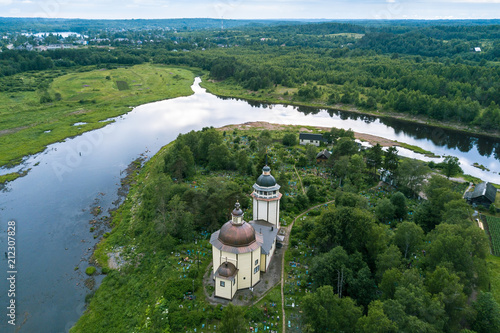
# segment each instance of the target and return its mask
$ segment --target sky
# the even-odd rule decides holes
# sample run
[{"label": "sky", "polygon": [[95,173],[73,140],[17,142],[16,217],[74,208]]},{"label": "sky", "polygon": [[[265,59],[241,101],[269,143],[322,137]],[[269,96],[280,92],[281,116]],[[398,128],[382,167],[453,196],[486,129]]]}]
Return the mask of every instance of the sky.
[{"label": "sky", "polygon": [[343,0],[312,0],[308,1],[300,0],[143,0],[0,0],[0,17],[81,18],[88,19],[191,18],[259,19],[485,19],[500,18],[500,0]]}]

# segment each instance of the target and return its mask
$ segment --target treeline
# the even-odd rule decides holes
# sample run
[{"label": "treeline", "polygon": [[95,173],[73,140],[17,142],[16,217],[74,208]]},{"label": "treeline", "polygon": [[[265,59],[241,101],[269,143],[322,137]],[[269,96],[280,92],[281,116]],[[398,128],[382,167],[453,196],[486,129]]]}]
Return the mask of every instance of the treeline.
[{"label": "treeline", "polygon": [[79,66],[116,64],[129,65],[141,64],[147,61],[144,52],[131,50],[84,49],[72,50],[65,50],[64,49],[47,51],[42,53],[26,51],[7,50],[0,53],[0,77],[5,76],[10,76],[18,73],[30,71],[38,71],[56,68],[63,68]]},{"label": "treeline", "polygon": [[[165,19],[139,19],[117,20],[97,20],[75,19],[58,19],[36,18],[14,18],[4,17],[0,19],[0,32],[9,33],[23,31],[46,32],[61,32],[72,31],[80,33],[85,33],[89,31],[104,30],[131,30],[170,29],[187,30],[218,29],[221,27],[221,19],[201,18]],[[232,20],[224,19],[224,26],[227,28],[234,28],[247,25],[266,24],[283,24],[283,21],[271,20]]]},{"label": "treeline", "polygon": [[[451,57],[459,55],[471,59],[478,58],[478,54],[474,54],[474,48],[483,46],[482,39],[486,38],[493,41],[498,40],[496,36],[500,35],[500,26],[495,26],[495,29],[488,30],[481,34],[463,33],[450,34],[434,33],[436,31],[423,31],[419,30],[398,34],[387,32],[374,32],[366,34],[359,42],[356,46],[365,49],[374,50],[380,53],[395,53],[424,56],[429,57]],[[486,50],[482,50],[487,52],[479,57],[482,59],[494,60],[500,56],[500,43],[496,42]]]},{"label": "treeline", "polygon": [[264,47],[258,52],[250,50],[243,53],[241,49],[215,50],[204,54],[194,53],[183,55],[157,54],[154,60],[161,63],[197,65],[210,71],[211,77],[217,80],[231,79],[234,83],[251,90],[270,89],[278,85],[298,89],[296,98],[300,101],[317,102],[333,105],[341,103],[354,105],[371,110],[380,109],[418,115],[440,120],[449,120],[480,126],[484,129],[492,129],[500,127],[500,95],[494,92],[500,89],[500,67],[486,64],[473,64],[460,60],[441,62],[430,59],[367,56],[358,50],[339,49],[329,50],[283,50],[277,47]]}]

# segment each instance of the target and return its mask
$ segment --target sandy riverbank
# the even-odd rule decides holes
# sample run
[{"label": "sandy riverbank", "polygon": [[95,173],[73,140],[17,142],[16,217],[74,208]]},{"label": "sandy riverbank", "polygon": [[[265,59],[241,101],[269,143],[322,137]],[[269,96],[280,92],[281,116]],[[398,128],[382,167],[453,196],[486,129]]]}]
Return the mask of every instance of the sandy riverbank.
[{"label": "sandy riverbank", "polygon": [[[267,122],[245,122],[247,123],[229,125],[219,128],[220,131],[231,131],[235,129],[244,130],[252,128],[257,129],[280,130],[284,130],[288,128],[294,128],[300,132],[312,132],[311,128],[315,128],[322,131],[328,131],[332,128],[327,127],[313,126],[289,125],[275,124]],[[364,141],[368,142],[372,145],[379,143],[382,147],[397,146],[401,146],[398,142],[388,139],[368,134],[354,132],[355,134],[355,138]]]}]

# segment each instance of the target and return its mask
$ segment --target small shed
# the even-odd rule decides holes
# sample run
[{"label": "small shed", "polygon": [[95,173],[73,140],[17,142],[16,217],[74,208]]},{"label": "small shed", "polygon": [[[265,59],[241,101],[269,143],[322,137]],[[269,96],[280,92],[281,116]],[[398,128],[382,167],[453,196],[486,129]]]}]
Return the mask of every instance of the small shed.
[{"label": "small shed", "polygon": [[325,149],[323,150],[317,154],[316,159],[318,163],[322,162],[326,162],[330,158],[331,154],[328,150]]},{"label": "small shed", "polygon": [[487,182],[483,182],[475,186],[475,190],[465,193],[464,197],[469,204],[476,205],[482,205],[488,208],[491,204],[495,202],[497,190],[491,183]]},{"label": "small shed", "polygon": [[322,142],[324,142],[323,136],[321,134],[301,133],[299,135],[299,144],[302,145],[313,144],[311,145],[320,146],[321,141]]}]

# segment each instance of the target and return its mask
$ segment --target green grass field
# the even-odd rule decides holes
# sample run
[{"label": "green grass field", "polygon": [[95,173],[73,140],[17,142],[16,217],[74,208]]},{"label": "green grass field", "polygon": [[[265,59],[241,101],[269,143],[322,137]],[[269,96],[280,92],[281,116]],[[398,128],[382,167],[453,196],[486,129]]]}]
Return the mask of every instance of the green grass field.
[{"label": "green grass field", "polygon": [[494,296],[496,301],[500,304],[500,257],[489,255],[487,258],[487,262],[488,264],[491,288],[491,291]]},{"label": "green grass field", "polygon": [[[0,144],[2,148],[0,154],[0,166],[11,166],[20,163],[23,157],[43,151],[47,145],[104,126],[109,122],[100,121],[129,112],[131,107],[155,101],[193,94],[190,88],[195,75],[187,69],[171,68],[159,65],[144,64],[131,67],[113,69],[83,70],[66,73],[61,70],[20,74],[9,79],[23,88],[0,93]],[[86,123],[80,126],[72,126],[78,122]],[[49,102],[45,102],[44,96],[49,96]]]},{"label": "green grass field", "polygon": [[500,218],[496,217],[488,216],[486,216],[489,231],[491,238],[491,243],[492,253],[496,256],[500,256]]}]

